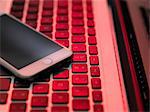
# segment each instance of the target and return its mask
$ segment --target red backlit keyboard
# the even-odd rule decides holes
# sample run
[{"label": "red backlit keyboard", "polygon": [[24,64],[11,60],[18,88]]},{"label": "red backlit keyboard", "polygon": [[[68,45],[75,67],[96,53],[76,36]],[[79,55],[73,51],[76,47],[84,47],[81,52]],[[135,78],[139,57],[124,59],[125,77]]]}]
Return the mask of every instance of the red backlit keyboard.
[{"label": "red backlit keyboard", "polygon": [[43,72],[42,76],[43,77],[31,82],[25,80],[21,80],[15,77],[9,72],[3,68],[1,68],[0,79],[0,105],[9,105],[9,112],[70,112],[74,111],[78,112],[81,111],[100,112],[104,112],[103,105],[103,94],[100,75],[100,68],[99,55],[97,45],[97,38],[95,28],[93,9],[91,0],[75,0],[71,1],[63,0],[54,1],[50,0],[13,0],[13,2],[10,13],[11,14],[25,23],[46,35],[66,47],[67,47],[73,51],[72,63],[69,67],[65,67],[57,73]]}]

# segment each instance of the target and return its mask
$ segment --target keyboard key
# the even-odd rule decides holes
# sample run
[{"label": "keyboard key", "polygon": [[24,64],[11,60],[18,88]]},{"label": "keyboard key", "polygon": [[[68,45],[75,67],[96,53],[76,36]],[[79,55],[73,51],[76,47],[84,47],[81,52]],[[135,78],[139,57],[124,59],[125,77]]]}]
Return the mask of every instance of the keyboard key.
[{"label": "keyboard key", "polygon": [[56,41],[62,45],[66,47],[69,47],[69,40],[66,39],[60,40],[57,39]]},{"label": "keyboard key", "polygon": [[24,6],[20,5],[13,5],[11,9],[11,11],[17,12],[18,11],[23,11]]},{"label": "keyboard key", "polygon": [[92,12],[88,12],[87,15],[88,20],[89,19],[93,19],[94,17]]},{"label": "keyboard key", "polygon": [[42,15],[44,17],[52,17],[53,15],[53,11],[51,10],[43,10]]},{"label": "keyboard key", "polygon": [[78,12],[82,12],[83,10],[83,9],[82,5],[73,5],[72,8],[72,10]]},{"label": "keyboard key", "polygon": [[53,8],[53,1],[44,0],[43,7],[44,10],[52,10]]},{"label": "keyboard key", "polygon": [[68,6],[68,2],[65,0],[61,0],[59,1],[58,2],[58,8],[67,8]]},{"label": "keyboard key", "polygon": [[30,0],[29,4],[30,8],[32,6],[33,7],[37,7],[39,5],[39,1],[37,0]]},{"label": "keyboard key", "polygon": [[13,90],[12,95],[12,100],[23,101],[27,100],[28,99],[28,95],[29,91],[27,90]]},{"label": "keyboard key", "polygon": [[14,0],[13,3],[13,5],[19,5],[17,6],[22,5],[23,6],[25,1],[23,0]]},{"label": "keyboard key", "polygon": [[89,36],[88,41],[89,45],[96,45],[97,43],[96,37],[94,36]]},{"label": "keyboard key", "polygon": [[14,86],[13,84],[14,88],[29,88],[30,86],[30,82],[25,80],[21,80],[17,78],[15,78],[14,82]]},{"label": "keyboard key", "polygon": [[84,35],[73,35],[72,38],[72,42],[75,43],[85,43],[86,40]]},{"label": "keyboard key", "polygon": [[87,26],[90,27],[94,27],[95,25],[93,20],[88,20],[87,22]]},{"label": "keyboard key", "polygon": [[28,13],[33,13],[31,14],[35,13],[38,13],[38,7],[29,7],[28,9]]},{"label": "keyboard key", "polygon": [[35,94],[48,94],[49,90],[49,84],[35,84],[33,85],[33,89],[32,93]]},{"label": "keyboard key", "polygon": [[26,112],[26,104],[24,103],[12,103],[10,104],[10,108],[9,112]]},{"label": "keyboard key", "polygon": [[85,54],[73,54],[72,58],[73,62],[86,62],[87,60],[87,55]]},{"label": "keyboard key", "polygon": [[69,108],[65,106],[53,106],[52,108],[52,112],[69,112]]},{"label": "keyboard key", "polygon": [[37,22],[36,21],[28,20],[27,19],[26,24],[27,24],[32,27],[35,28],[37,27]]},{"label": "keyboard key", "polygon": [[52,103],[56,104],[54,103],[58,104],[56,103],[61,104],[59,103],[67,104],[69,101],[69,94],[67,93],[53,93],[52,96]]},{"label": "keyboard key", "polygon": [[38,16],[37,14],[27,14],[27,15],[26,19],[29,20],[37,20]]},{"label": "keyboard key", "polygon": [[72,22],[72,26],[84,26],[84,21],[81,19],[73,19]]},{"label": "keyboard key", "polygon": [[85,99],[74,99],[72,103],[73,105],[73,110],[78,111],[86,111],[90,109],[89,104],[89,100]]},{"label": "keyboard key", "polygon": [[76,75],[72,75],[72,83],[78,85],[87,85],[88,83],[88,76],[86,75],[80,75],[74,74]]},{"label": "keyboard key", "polygon": [[84,44],[72,44],[72,51],[75,52],[86,52],[86,45]]},{"label": "keyboard key", "polygon": [[93,65],[98,65],[99,63],[99,61],[98,56],[90,56],[90,64]]},{"label": "keyboard key", "polygon": [[88,35],[91,36],[95,36],[96,34],[96,32],[94,28],[88,28]]},{"label": "keyboard key", "polygon": [[69,29],[69,25],[66,23],[57,23],[56,26],[56,30],[68,30]]},{"label": "keyboard key", "polygon": [[83,27],[72,27],[72,34],[77,35],[81,34],[85,34],[85,28]]},{"label": "keyboard key", "polygon": [[48,103],[48,97],[46,96],[33,96],[31,102],[31,106],[34,107],[47,107]]},{"label": "keyboard key", "polygon": [[6,104],[8,96],[8,94],[6,93],[0,93],[0,104]]},{"label": "keyboard key", "polygon": [[100,70],[98,66],[94,66],[90,67],[91,76],[95,77],[99,77],[100,75]]},{"label": "keyboard key", "polygon": [[98,104],[94,105],[94,112],[104,112],[103,107],[101,104]]},{"label": "keyboard key", "polygon": [[93,101],[96,102],[102,102],[102,92],[100,91],[93,91],[92,93]]},{"label": "keyboard key", "polygon": [[35,109],[37,110],[32,110],[29,112],[47,112],[47,110],[42,110],[38,109],[40,110]]},{"label": "keyboard key", "polygon": [[72,72],[77,73],[86,73],[88,71],[87,64],[72,64]]},{"label": "keyboard key", "polygon": [[44,32],[45,35],[52,39],[53,37],[52,38],[52,33],[50,32]]},{"label": "keyboard key", "polygon": [[23,12],[21,11],[17,12],[11,12],[12,15],[19,19],[22,19],[23,15]]},{"label": "keyboard key", "polygon": [[95,46],[89,46],[89,54],[92,55],[97,55],[98,54],[97,47]]},{"label": "keyboard key", "polygon": [[40,27],[40,31],[43,32],[52,32],[52,26],[48,25],[41,25]]},{"label": "keyboard key", "polygon": [[53,90],[55,90],[58,91],[56,90],[61,91],[65,91],[69,90],[69,82],[68,81],[64,81],[60,80],[62,81],[53,81],[53,87],[52,85]]},{"label": "keyboard key", "polygon": [[58,23],[63,22],[68,22],[68,16],[57,16],[57,21]]},{"label": "keyboard key", "polygon": [[10,86],[11,80],[10,78],[0,78],[0,91],[8,91]]},{"label": "keyboard key", "polygon": [[73,97],[88,97],[89,95],[89,88],[85,86],[86,87],[80,87],[74,86],[76,87],[72,87],[72,93]]},{"label": "keyboard key", "polygon": [[78,19],[82,19],[83,17],[83,13],[79,12],[72,12],[72,18],[76,19],[74,18]]},{"label": "keyboard key", "polygon": [[52,24],[53,20],[52,18],[48,17],[43,17],[41,20],[41,24]]},{"label": "keyboard key", "polygon": [[57,14],[58,15],[68,15],[68,9],[63,8],[65,9],[59,9],[58,7]]},{"label": "keyboard key", "polygon": [[55,38],[58,39],[68,39],[69,37],[69,32],[67,31],[60,31],[55,33]]},{"label": "keyboard key", "polygon": [[67,69],[57,74],[54,74],[53,78],[56,79],[65,79],[69,78],[69,70]]},{"label": "keyboard key", "polygon": [[101,82],[100,78],[92,78],[91,80],[93,90],[94,89],[101,89]]}]

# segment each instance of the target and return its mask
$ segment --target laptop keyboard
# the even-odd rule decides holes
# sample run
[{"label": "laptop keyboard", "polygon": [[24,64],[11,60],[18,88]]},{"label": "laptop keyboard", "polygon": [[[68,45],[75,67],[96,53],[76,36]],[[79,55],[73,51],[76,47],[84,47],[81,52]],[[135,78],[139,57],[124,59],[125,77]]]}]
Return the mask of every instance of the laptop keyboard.
[{"label": "laptop keyboard", "polygon": [[5,68],[1,67],[0,82],[0,104],[3,105],[9,104],[9,112],[28,112],[26,111],[35,112],[61,112],[82,111],[103,112],[103,101],[101,87],[99,55],[97,45],[95,26],[93,11],[92,0],[72,0],[74,1],[66,0],[53,1],[51,0],[27,0],[29,1],[21,0],[13,0],[13,2],[10,13],[30,26],[38,31],[39,31],[66,47],[67,47],[73,51],[72,61],[72,65],[69,67],[65,67],[57,73],[52,73],[52,74],[48,71],[41,73],[42,78],[40,78],[31,82],[24,80],[19,79],[15,77],[8,71]]}]

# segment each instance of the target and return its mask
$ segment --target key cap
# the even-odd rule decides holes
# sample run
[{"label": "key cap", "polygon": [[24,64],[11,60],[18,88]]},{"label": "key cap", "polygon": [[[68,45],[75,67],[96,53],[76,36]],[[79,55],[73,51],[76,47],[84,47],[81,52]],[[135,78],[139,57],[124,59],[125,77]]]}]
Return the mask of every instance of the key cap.
[{"label": "key cap", "polygon": [[52,96],[52,103],[57,104],[64,103],[62,104],[67,104],[69,101],[69,94],[67,93],[53,93]]},{"label": "key cap", "polygon": [[26,24],[27,24],[32,27],[35,28],[37,27],[37,22],[36,21],[28,20],[27,19]]},{"label": "key cap", "polygon": [[33,96],[31,100],[31,106],[34,107],[47,107],[48,103],[48,97],[46,96]]},{"label": "key cap", "polygon": [[69,37],[69,32],[67,31],[60,31],[55,33],[55,38],[58,39],[68,39]]},{"label": "key cap", "polygon": [[23,15],[23,14],[22,10],[20,13],[20,11],[18,12],[11,12],[12,15],[19,19],[22,19]]},{"label": "key cap", "polygon": [[93,91],[92,93],[93,101],[96,102],[102,102],[102,92],[100,91]]},{"label": "key cap", "polygon": [[85,34],[85,28],[83,27],[72,27],[72,34],[77,35],[81,34]]},{"label": "key cap", "polygon": [[44,17],[52,17],[53,15],[53,11],[51,10],[43,10],[42,15]]},{"label": "key cap", "polygon": [[90,109],[89,104],[89,100],[85,99],[73,99],[72,106],[73,104],[73,110],[78,111],[86,111]]},{"label": "key cap", "polygon": [[87,26],[90,27],[94,27],[95,25],[94,21],[92,20],[88,20],[87,22]]},{"label": "key cap", "polygon": [[35,13],[38,13],[38,7],[29,7],[28,9],[28,13],[33,13],[31,14]]},{"label": "key cap", "polygon": [[53,8],[53,1],[50,1],[44,0],[43,7],[44,10],[52,10]]},{"label": "key cap", "polygon": [[69,70],[67,69],[57,74],[54,74],[53,78],[56,79],[65,79],[69,78]]},{"label": "key cap", "polygon": [[94,28],[88,28],[88,35],[91,36],[95,36],[96,34],[96,32]]},{"label": "key cap", "polygon": [[73,62],[86,62],[87,60],[87,55],[85,54],[73,54],[72,58]]},{"label": "key cap", "polygon": [[59,9],[58,7],[57,14],[58,15],[68,15],[68,9],[63,8],[65,9]]},{"label": "key cap", "polygon": [[9,112],[26,112],[26,104],[24,103],[12,103],[10,104],[10,108]]},{"label": "key cap", "polygon": [[48,25],[41,25],[40,27],[40,31],[43,32],[52,32],[52,26]]},{"label": "key cap", "polygon": [[33,85],[33,89],[32,93],[35,94],[48,94],[49,90],[49,84],[35,84]]},{"label": "key cap", "polygon": [[29,91],[27,90],[13,90],[12,94],[12,98],[10,99],[17,101],[15,100],[20,101],[24,101],[28,99],[28,95]]},{"label": "key cap", "polygon": [[84,21],[81,19],[73,19],[72,22],[72,26],[84,26]]},{"label": "key cap", "polygon": [[69,25],[66,23],[57,23],[56,26],[56,30],[68,30],[69,29]]},{"label": "key cap", "polygon": [[60,0],[59,2],[58,0],[58,8],[67,8],[68,6],[68,2],[64,0]]},{"label": "key cap", "polygon": [[93,19],[94,17],[92,12],[88,12],[87,15],[88,20],[89,19]]},{"label": "key cap", "polygon": [[96,45],[97,43],[96,37],[94,36],[89,36],[88,41],[89,45]]},{"label": "key cap", "polygon": [[44,32],[45,35],[52,39],[53,37],[52,38],[52,33],[50,32]]},{"label": "key cap", "polygon": [[88,71],[87,66],[87,64],[72,64],[72,72],[75,73],[86,73]]},{"label": "key cap", "polygon": [[30,8],[32,6],[33,7],[37,7],[39,5],[39,1],[37,0],[31,0],[29,3]]},{"label": "key cap", "polygon": [[69,40],[66,39],[60,40],[57,39],[56,41],[62,45],[66,47],[69,47]]},{"label": "key cap", "polygon": [[26,19],[29,20],[37,20],[38,16],[37,14],[27,14],[27,15]]},{"label": "key cap", "polygon": [[11,11],[17,12],[18,11],[23,11],[23,8],[25,8],[21,5],[13,5],[11,9]]},{"label": "key cap", "polygon": [[85,86],[86,87],[78,87],[74,86],[73,88],[72,86],[72,93],[73,97],[88,97],[89,95],[89,88]]},{"label": "key cap", "polygon": [[57,16],[57,21],[58,23],[62,22],[65,23],[63,22],[68,22],[68,16]]},{"label": "key cap", "polygon": [[0,104],[6,104],[8,96],[8,94],[6,93],[0,93]]},{"label": "key cap", "polygon": [[72,8],[73,13],[74,11],[78,12],[82,12],[83,10],[83,9],[82,5],[73,5]]},{"label": "key cap", "polygon": [[95,104],[94,107],[94,112],[104,112],[103,107],[101,104]]},{"label": "key cap", "polygon": [[41,22],[42,26],[44,24],[50,24],[51,25],[53,21],[53,19],[49,17],[42,17]]},{"label": "key cap", "polygon": [[31,83],[25,80],[21,80],[17,78],[15,78],[14,82],[14,86],[13,84],[14,88],[29,88],[30,84]]},{"label": "key cap", "polygon": [[9,78],[0,78],[0,91],[8,91],[10,87],[11,79]]},{"label": "key cap", "polygon": [[97,55],[98,54],[97,47],[95,46],[89,46],[89,54],[92,55]]},{"label": "key cap", "polygon": [[99,63],[99,61],[98,56],[90,56],[90,64],[93,65],[98,65]]},{"label": "key cap", "polygon": [[72,38],[72,42],[75,43],[85,43],[86,40],[84,35],[73,35]]},{"label": "key cap", "polygon": [[67,91],[69,88],[69,83],[70,82],[66,81],[60,80],[62,81],[53,81],[53,84],[52,89],[58,91],[56,90],[61,91]]},{"label": "key cap", "polygon": [[72,75],[72,83],[77,85],[81,85],[79,84],[83,85],[87,85],[88,83],[88,76],[86,75],[79,75],[75,74],[77,75]]},{"label": "key cap", "polygon": [[83,17],[83,13],[81,12],[72,12],[72,18],[76,19],[74,18],[78,19],[82,19]]},{"label": "key cap", "polygon": [[22,0],[14,0],[13,3],[13,5],[24,5],[24,2],[26,1]]},{"label": "key cap", "polygon": [[66,106],[53,106],[52,108],[52,112],[69,112],[69,108]]},{"label": "key cap", "polygon": [[94,77],[99,77],[100,75],[100,70],[98,66],[94,66],[90,67],[91,76]]},{"label": "key cap", "polygon": [[93,12],[93,9],[91,5],[87,5],[87,12]]},{"label": "key cap", "polygon": [[101,82],[100,78],[92,78],[91,80],[93,90],[94,89],[101,89]]},{"label": "key cap", "polygon": [[37,110],[32,110],[29,112],[47,112],[47,110],[42,110],[38,109],[40,110],[35,109]]},{"label": "key cap", "polygon": [[72,51],[75,52],[86,52],[86,48],[85,44],[72,44]]}]

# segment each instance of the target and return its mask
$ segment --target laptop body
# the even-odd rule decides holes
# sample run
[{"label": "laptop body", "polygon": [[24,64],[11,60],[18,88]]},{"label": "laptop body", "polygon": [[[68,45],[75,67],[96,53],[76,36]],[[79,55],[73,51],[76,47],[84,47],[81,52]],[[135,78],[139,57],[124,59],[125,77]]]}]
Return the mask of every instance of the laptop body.
[{"label": "laptop body", "polygon": [[[54,79],[51,73],[50,77],[50,81],[48,81],[49,89],[49,93],[44,96],[48,96],[48,100],[51,102],[44,108],[40,106],[38,107],[32,106],[32,96],[41,96],[41,94],[36,95],[32,91],[34,83],[42,83],[37,81],[38,82],[31,83],[27,90],[29,91],[27,100],[20,101],[12,100],[12,92],[17,89],[13,87],[15,78],[16,77],[7,75],[1,76],[1,78],[10,78],[11,80],[9,89],[6,91],[0,91],[2,93],[8,93],[7,99],[7,103],[0,105],[0,110],[5,112],[10,111],[11,105],[15,103],[27,103],[26,111],[39,110],[41,111],[46,110],[52,112],[54,107],[69,107],[65,110],[72,112],[71,111],[83,111],[79,108],[76,109],[78,110],[74,110],[74,106],[73,101],[75,99],[88,99],[89,103],[89,107],[88,110],[85,109],[84,111],[101,111],[101,106],[94,106],[97,105],[102,105],[103,111],[122,111],[139,110],[143,110],[148,107],[144,107],[142,97],[138,99],[137,98],[134,84],[132,93],[129,89],[126,89],[130,87],[125,83],[129,82],[125,76],[126,67],[123,67],[124,63],[121,60],[121,54],[119,50],[120,46],[118,40],[121,41],[117,38],[116,27],[114,21],[114,17],[112,5],[113,4],[117,5],[114,7],[119,7],[119,3],[115,2],[109,2],[105,0],[96,0],[92,2],[96,33],[97,44],[99,61],[100,73],[100,77],[95,77],[101,79],[101,83],[102,85],[101,89],[96,89],[98,91],[102,91],[102,101],[97,102],[93,101],[92,91],[95,91],[92,87],[91,80],[94,77],[88,76],[89,83],[87,85],[89,89],[89,97],[76,97],[72,96],[73,94],[72,88],[77,85],[72,84],[72,79],[73,79],[72,75],[76,75],[70,71],[72,70],[69,68],[69,78],[65,79],[70,82],[68,91],[64,91],[69,94],[69,99],[67,104],[56,104],[52,102],[52,94],[56,92],[52,89],[53,81],[58,80],[65,80],[63,79]],[[148,44],[147,37],[143,43],[137,39],[139,43],[138,43],[142,59],[146,61],[143,62],[144,67],[144,71],[148,74],[148,65],[147,60],[148,58],[146,52],[148,48]],[[11,13],[11,8],[13,4],[12,0],[7,2],[3,0],[0,7],[2,12]],[[26,19],[29,1],[27,0],[24,5],[24,9],[23,16],[21,19],[26,24]],[[54,7],[53,17],[54,21],[53,26],[55,30],[55,28],[57,13],[57,1],[54,1]],[[71,15],[72,11],[71,9],[72,5],[70,1],[68,3],[69,29],[71,29]],[[84,13],[84,19],[85,25],[88,18],[85,17],[87,12],[86,9],[86,1],[82,0]],[[40,32],[41,18],[41,14],[38,15],[37,25],[36,29]],[[71,43],[72,44],[75,42],[71,42],[71,30],[69,30],[70,37],[68,42],[70,43],[69,48],[72,49]],[[42,13],[42,8],[43,0],[39,1],[39,9]],[[88,38],[87,38],[85,43],[87,47],[88,51],[89,49]],[[90,69],[91,66],[88,57],[87,59],[87,63]],[[133,7],[129,5],[130,7],[129,9],[131,13],[133,11]],[[136,18],[143,20],[138,14]],[[52,32],[54,40],[55,40],[54,34],[56,30]],[[147,35],[144,29],[143,29],[145,33],[139,33],[144,35]],[[141,94],[139,87],[137,87],[139,94]],[[87,56],[90,57],[90,53],[86,52]],[[135,9],[139,7],[139,5],[135,5]],[[134,100],[129,99],[135,96]],[[90,74],[90,70],[88,70],[87,74]],[[86,36],[88,37],[88,32],[86,32]],[[20,90],[25,88],[16,88]],[[133,102],[139,102],[134,105]],[[83,26],[88,29],[87,25]],[[135,81],[135,84],[138,83],[138,81]],[[148,79],[148,75],[146,75],[147,80]],[[138,4],[136,1],[134,4]],[[142,21],[140,25],[143,25]],[[127,61],[129,61],[127,55]],[[131,84],[133,79],[131,78]],[[144,45],[145,41],[147,44]],[[126,52],[127,49],[124,48]],[[135,25],[137,24],[133,22]],[[140,34],[136,34],[136,36],[138,35]],[[141,36],[137,37],[141,38]],[[131,76],[131,73],[129,75]],[[136,75],[134,74],[132,76]],[[2,70],[5,71],[7,70]]]}]

